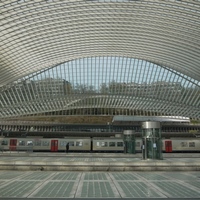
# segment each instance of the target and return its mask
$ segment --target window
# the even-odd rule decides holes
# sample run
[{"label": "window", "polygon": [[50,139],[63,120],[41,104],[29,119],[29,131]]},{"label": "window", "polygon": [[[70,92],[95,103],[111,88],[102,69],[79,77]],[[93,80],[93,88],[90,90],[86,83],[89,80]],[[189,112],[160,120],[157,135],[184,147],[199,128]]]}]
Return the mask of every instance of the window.
[{"label": "window", "polygon": [[69,146],[74,146],[74,142],[73,141],[69,141]]},{"label": "window", "polygon": [[187,147],[187,142],[181,142],[181,147]]},{"label": "window", "polygon": [[107,142],[101,142],[101,147],[107,147],[108,146]]},{"label": "window", "polygon": [[79,141],[77,143],[76,141],[76,146],[83,146],[83,142]]},{"label": "window", "polygon": [[67,142],[68,141],[60,141],[60,146],[66,146]]},{"label": "window", "polygon": [[19,141],[19,146],[25,146],[25,141]]},{"label": "window", "polygon": [[140,142],[136,142],[136,147],[140,147]]},{"label": "window", "polygon": [[33,141],[27,141],[27,146],[33,146]]},{"label": "window", "polygon": [[195,147],[195,142],[189,142],[189,147]]},{"label": "window", "polygon": [[49,146],[49,141],[43,141],[42,145],[45,146]]},{"label": "window", "polygon": [[115,147],[115,142],[109,142],[109,146],[111,147]]},{"label": "window", "polygon": [[7,140],[3,140],[1,143],[1,145],[8,145],[8,141]]},{"label": "window", "polygon": [[117,142],[117,147],[123,147],[123,142]]},{"label": "window", "polygon": [[41,146],[41,141],[37,140],[39,141],[35,141],[35,146]]}]

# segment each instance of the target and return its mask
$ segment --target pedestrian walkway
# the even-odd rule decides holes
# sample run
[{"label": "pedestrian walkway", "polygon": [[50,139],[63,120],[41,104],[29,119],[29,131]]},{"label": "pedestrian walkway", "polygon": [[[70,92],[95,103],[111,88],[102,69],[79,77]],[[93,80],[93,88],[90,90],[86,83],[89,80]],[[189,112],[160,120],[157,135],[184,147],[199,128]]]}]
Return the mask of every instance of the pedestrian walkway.
[{"label": "pedestrian walkway", "polygon": [[200,198],[200,172],[81,172],[69,171],[65,172],[41,171],[0,171],[0,198],[54,198],[52,199],[61,198],[78,198],[82,199],[101,198],[117,199],[132,198],[136,199],[139,198],[181,198],[196,199]]}]

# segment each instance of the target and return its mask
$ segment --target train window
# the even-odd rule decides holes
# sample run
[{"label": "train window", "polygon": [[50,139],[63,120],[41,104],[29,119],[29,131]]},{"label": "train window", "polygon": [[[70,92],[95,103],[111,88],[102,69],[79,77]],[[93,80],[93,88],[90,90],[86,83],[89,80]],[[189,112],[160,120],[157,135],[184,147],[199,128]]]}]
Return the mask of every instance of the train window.
[{"label": "train window", "polygon": [[98,142],[96,142],[96,146],[100,146],[100,143]]},{"label": "train window", "polygon": [[101,146],[104,147],[108,146],[107,142],[101,142]]},{"label": "train window", "polygon": [[109,146],[112,147],[116,146],[115,145],[115,142],[109,142]]},{"label": "train window", "polygon": [[66,146],[67,142],[68,141],[60,141],[60,146]]},{"label": "train window", "polygon": [[73,141],[69,141],[69,146],[74,146],[74,142]]},{"label": "train window", "polygon": [[195,142],[189,142],[189,147],[195,147]]},{"label": "train window", "polygon": [[8,141],[7,140],[3,140],[1,143],[1,145],[8,145]]},{"label": "train window", "polygon": [[124,146],[123,145],[123,142],[117,142],[117,146],[120,147]]},{"label": "train window", "polygon": [[140,147],[140,142],[136,142],[136,147]]},{"label": "train window", "polygon": [[19,141],[19,146],[25,146],[25,141]]},{"label": "train window", "polygon": [[181,146],[183,147],[187,147],[187,142],[181,142]]},{"label": "train window", "polygon": [[42,145],[45,146],[49,146],[49,141],[43,141]]},{"label": "train window", "polygon": [[33,146],[33,141],[27,141],[27,146]]},{"label": "train window", "polygon": [[41,141],[37,140],[36,142],[35,140],[35,146],[41,146]]},{"label": "train window", "polygon": [[83,142],[76,142],[76,146],[78,147],[82,147],[83,146]]}]

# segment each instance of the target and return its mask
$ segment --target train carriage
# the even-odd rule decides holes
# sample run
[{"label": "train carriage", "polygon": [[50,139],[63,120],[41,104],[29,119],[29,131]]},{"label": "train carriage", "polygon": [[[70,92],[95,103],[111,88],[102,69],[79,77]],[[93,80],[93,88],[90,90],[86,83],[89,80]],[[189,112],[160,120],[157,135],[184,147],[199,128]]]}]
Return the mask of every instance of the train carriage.
[{"label": "train carriage", "polygon": [[66,149],[66,144],[69,143],[69,151],[79,151],[77,152],[86,151],[91,151],[91,141],[90,137],[85,138],[75,137],[65,137],[67,138],[58,139],[58,150],[61,151],[65,151]]},{"label": "train carriage", "polygon": [[171,138],[168,140],[163,140],[163,149],[162,147],[163,152],[200,152],[200,138]]},{"label": "train carriage", "polygon": [[109,152],[107,151],[112,152],[122,152],[124,149],[124,144],[122,139],[118,138],[97,138],[97,137],[92,139],[93,147],[93,151],[104,151]]},{"label": "train carriage", "polygon": [[[124,145],[123,138],[113,137],[96,137],[92,138],[88,137],[83,138],[79,137],[52,138],[33,137],[18,138],[12,138],[0,137],[0,151],[38,151],[65,152],[66,150],[66,144],[69,143],[69,151],[78,152],[124,152]],[[162,151],[167,153],[174,152],[200,152],[200,138],[172,138],[168,139],[162,139]],[[141,146],[142,142],[141,138],[136,138],[135,143],[136,152],[141,152]]]},{"label": "train carriage", "polygon": [[0,149],[6,151],[10,150],[11,151],[26,151],[30,150],[30,151],[34,150],[35,143],[35,139],[31,138],[0,138]]}]

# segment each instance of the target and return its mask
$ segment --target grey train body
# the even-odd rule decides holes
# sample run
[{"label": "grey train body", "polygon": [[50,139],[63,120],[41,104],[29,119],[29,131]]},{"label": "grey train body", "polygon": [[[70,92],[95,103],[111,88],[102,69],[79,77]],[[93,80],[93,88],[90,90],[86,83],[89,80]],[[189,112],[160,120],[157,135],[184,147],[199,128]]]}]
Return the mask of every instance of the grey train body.
[{"label": "grey train body", "polygon": [[[2,137],[0,140],[0,150],[3,151],[41,151],[64,152],[66,149],[66,144],[69,143],[69,151],[74,152],[124,152],[124,143],[122,138],[108,137],[97,137],[89,138],[91,137],[83,138],[77,137],[55,138],[40,138],[36,137],[32,138],[10,138]],[[172,152],[200,152],[200,138],[172,138],[168,139],[162,139],[162,151],[166,153],[166,143],[171,141],[171,148]],[[141,152],[141,148],[142,142],[141,138],[136,138],[135,142],[136,152]]]}]

